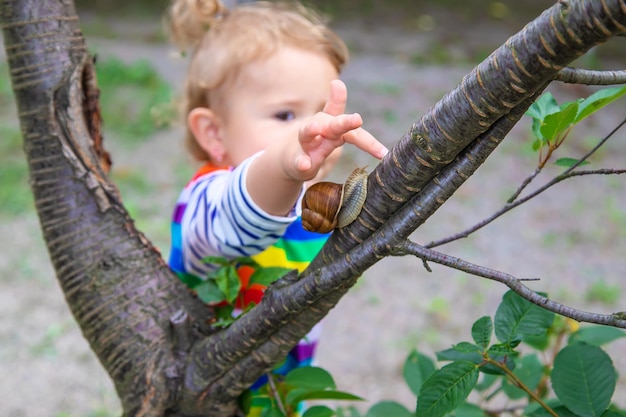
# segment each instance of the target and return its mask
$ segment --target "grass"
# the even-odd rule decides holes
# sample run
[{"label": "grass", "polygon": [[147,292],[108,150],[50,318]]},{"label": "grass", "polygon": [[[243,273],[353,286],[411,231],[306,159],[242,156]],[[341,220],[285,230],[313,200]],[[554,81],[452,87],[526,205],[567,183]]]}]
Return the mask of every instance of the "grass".
[{"label": "grass", "polygon": [[[176,113],[172,105],[172,89],[157,73],[149,63],[142,61],[126,64],[116,58],[98,62],[96,67],[101,95],[100,101],[104,123],[105,135],[107,131],[115,133],[112,138],[118,137],[126,147],[131,148],[150,138],[158,128],[167,126]],[[8,120],[0,125],[0,195],[0,216],[10,217],[32,212],[34,208],[33,198],[28,185],[28,170],[20,131],[15,120]],[[142,172],[121,172],[114,180],[121,189],[134,191],[126,192],[132,205],[132,194],[145,195],[156,191]],[[2,114],[14,113],[14,102],[7,65],[4,63],[0,65],[0,109]]]},{"label": "grass", "polygon": [[585,300],[588,302],[597,302],[612,308],[617,305],[621,297],[621,289],[619,285],[610,284],[601,279],[592,283],[585,291]]},{"label": "grass", "polygon": [[137,61],[131,64],[126,64],[118,59],[110,59],[102,62],[98,62],[96,66],[98,81],[101,90],[100,101],[105,128],[109,128],[119,134],[126,144],[136,144],[145,140],[159,128],[167,126],[174,116],[175,110],[172,104],[172,89],[158,74],[147,61]]},{"label": "grass", "polygon": [[2,185],[0,188],[0,214],[14,216],[26,211],[27,212],[32,211],[34,207],[33,198],[28,185],[28,173],[26,161],[22,146],[21,133],[17,127],[1,125],[0,128],[0,149],[0,182]]}]

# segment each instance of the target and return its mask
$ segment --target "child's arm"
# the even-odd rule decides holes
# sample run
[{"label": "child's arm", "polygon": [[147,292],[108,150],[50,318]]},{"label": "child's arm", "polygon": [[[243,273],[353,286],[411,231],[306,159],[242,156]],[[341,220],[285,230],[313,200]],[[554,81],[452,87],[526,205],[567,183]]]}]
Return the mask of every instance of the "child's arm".
[{"label": "child's arm", "polygon": [[270,147],[250,164],[246,181],[246,186],[250,195],[257,205],[270,214],[281,216],[287,215],[293,207],[301,191],[303,182],[313,179],[334,150],[346,143],[350,143],[380,159],[387,153],[387,149],[367,131],[361,128],[363,121],[359,114],[344,114],[347,97],[347,90],[343,82],[336,80],[331,83],[331,95],[322,112],[318,113],[300,129],[297,141],[293,139]]}]

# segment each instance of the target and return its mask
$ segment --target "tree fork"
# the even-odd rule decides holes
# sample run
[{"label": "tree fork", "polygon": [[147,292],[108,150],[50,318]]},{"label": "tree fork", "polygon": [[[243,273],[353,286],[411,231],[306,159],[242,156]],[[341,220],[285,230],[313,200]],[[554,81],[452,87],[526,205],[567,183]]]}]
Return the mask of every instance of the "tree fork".
[{"label": "tree fork", "polygon": [[[553,78],[559,69],[592,47],[626,28],[626,0],[561,1],[500,47],[407,132],[370,178],[369,197],[360,220],[334,235],[307,273],[309,278],[294,282],[287,280],[270,289],[267,299],[258,306],[257,316],[266,308],[279,307],[293,301],[291,310],[273,318],[278,328],[259,329],[256,340],[247,339],[247,333],[260,324],[253,320],[203,340],[210,332],[205,323],[212,313],[193,297],[169,270],[156,250],[134,226],[106,175],[109,162],[102,145],[95,78],[71,0],[5,0],[0,2],[4,37],[31,175],[32,187],[47,245],[66,299],[89,342],[115,383],[126,415],[169,416],[211,415],[230,416],[236,412],[236,396],[304,335],[305,331],[330,310],[374,258],[382,256],[375,244],[352,253],[347,251],[369,236],[428,183],[467,146]],[[220,336],[231,337],[233,350],[213,363],[206,353],[218,347]],[[319,285],[316,297],[307,298],[306,285]]]}]

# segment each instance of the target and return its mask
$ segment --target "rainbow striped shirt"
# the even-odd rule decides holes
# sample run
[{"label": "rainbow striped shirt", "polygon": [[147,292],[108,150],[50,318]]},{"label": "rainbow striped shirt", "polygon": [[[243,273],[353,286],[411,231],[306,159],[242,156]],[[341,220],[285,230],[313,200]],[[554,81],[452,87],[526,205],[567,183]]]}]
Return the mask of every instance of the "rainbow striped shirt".
[{"label": "rainbow striped shirt", "polygon": [[[300,217],[300,204],[296,204],[290,215],[285,217],[269,215],[254,203],[245,186],[246,173],[253,156],[237,167],[216,167],[208,164],[200,168],[181,193],[174,210],[171,229],[172,241],[169,265],[183,281],[190,282],[185,278],[190,276],[202,279],[215,267],[201,261],[207,256],[219,256],[230,258],[249,256],[262,266],[279,266],[304,270],[323,246],[329,235],[308,232],[303,229]],[[317,325],[290,353],[277,372],[285,373],[296,367],[310,365],[319,336],[319,329]],[[252,388],[257,388],[266,382],[263,377]]]}]

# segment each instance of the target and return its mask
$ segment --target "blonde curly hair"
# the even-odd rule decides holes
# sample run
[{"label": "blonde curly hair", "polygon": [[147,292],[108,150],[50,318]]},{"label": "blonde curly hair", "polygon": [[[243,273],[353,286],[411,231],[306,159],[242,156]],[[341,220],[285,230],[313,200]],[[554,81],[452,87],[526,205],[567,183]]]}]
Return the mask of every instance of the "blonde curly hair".
[{"label": "blonde curly hair", "polygon": [[[224,91],[237,77],[242,66],[269,56],[282,46],[290,46],[326,55],[339,74],[348,59],[348,50],[345,44],[326,24],[323,18],[312,10],[294,2],[270,2],[262,1],[243,4],[229,10],[218,0],[172,0],[167,17],[171,38],[182,51],[191,50],[191,56],[181,106],[184,118],[193,108],[215,106],[224,95]],[[199,160],[208,162],[209,156],[198,145],[191,132],[187,129],[186,144],[192,155]]]}]

